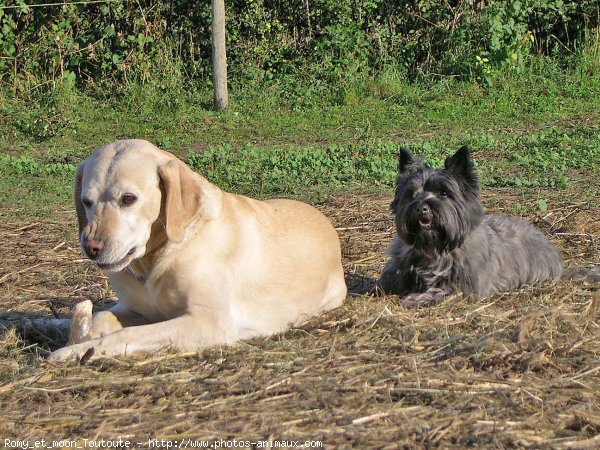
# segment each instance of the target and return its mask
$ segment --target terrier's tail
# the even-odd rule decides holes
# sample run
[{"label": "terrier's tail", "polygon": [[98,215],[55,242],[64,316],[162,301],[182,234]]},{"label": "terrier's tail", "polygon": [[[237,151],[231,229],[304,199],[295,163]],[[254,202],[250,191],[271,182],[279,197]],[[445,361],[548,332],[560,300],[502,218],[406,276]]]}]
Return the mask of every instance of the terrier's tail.
[{"label": "terrier's tail", "polygon": [[600,265],[596,265],[591,267],[577,267],[569,268],[565,269],[562,275],[563,279],[578,281],[600,282]]}]

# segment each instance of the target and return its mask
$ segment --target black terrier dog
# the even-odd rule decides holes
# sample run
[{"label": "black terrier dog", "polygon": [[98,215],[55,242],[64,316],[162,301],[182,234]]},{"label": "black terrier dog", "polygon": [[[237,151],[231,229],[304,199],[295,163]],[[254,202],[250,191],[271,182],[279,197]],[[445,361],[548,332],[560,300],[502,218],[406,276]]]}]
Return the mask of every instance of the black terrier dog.
[{"label": "black terrier dog", "polygon": [[397,235],[388,252],[392,256],[383,270],[374,290],[404,296],[403,303],[411,307],[431,305],[439,302],[446,296],[460,291],[486,297],[494,293],[508,291],[524,285],[560,278],[563,272],[562,260],[556,248],[531,224],[515,218],[485,214],[480,199],[480,185],[470,157],[469,149],[465,146],[446,159],[444,169],[433,170],[406,150],[401,148],[396,191],[391,207],[394,213]]}]

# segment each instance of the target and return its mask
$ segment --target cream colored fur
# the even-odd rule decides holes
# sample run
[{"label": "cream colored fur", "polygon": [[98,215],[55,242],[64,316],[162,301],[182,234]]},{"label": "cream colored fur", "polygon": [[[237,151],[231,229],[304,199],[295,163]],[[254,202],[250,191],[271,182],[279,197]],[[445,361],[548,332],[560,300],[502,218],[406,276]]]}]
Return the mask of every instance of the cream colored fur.
[{"label": "cream colored fur", "polygon": [[[52,353],[48,359],[61,360],[103,355],[120,356],[152,352],[169,347],[181,351],[193,351],[214,345],[229,344],[241,339],[275,334],[307,319],[341,305],[346,295],[339,240],[329,220],[314,208],[304,203],[284,199],[260,201],[224,192],[190,169],[180,160],[143,140],[126,140],[113,143],[99,149],[78,166],[75,185],[75,202],[79,220],[82,249],[91,241],[102,243],[102,249],[93,259],[106,272],[119,300],[115,307],[93,315],[91,340],[65,347]],[[132,204],[124,205],[126,194],[137,198]]]}]

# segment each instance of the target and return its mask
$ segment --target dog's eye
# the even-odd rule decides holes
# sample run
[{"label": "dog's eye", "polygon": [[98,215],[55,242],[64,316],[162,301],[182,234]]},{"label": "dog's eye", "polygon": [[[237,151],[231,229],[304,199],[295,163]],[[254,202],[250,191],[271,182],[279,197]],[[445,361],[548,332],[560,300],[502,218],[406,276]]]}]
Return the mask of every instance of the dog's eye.
[{"label": "dog's eye", "polygon": [[93,204],[93,202],[89,199],[85,197],[84,196],[81,200],[83,204],[86,208],[90,208]]},{"label": "dog's eye", "polygon": [[447,198],[448,196],[448,192],[445,190],[440,190],[439,195],[439,197],[443,198]]},{"label": "dog's eye", "polygon": [[135,195],[131,194],[126,194],[122,196],[121,201],[121,206],[130,206],[134,203],[136,202],[137,198]]}]

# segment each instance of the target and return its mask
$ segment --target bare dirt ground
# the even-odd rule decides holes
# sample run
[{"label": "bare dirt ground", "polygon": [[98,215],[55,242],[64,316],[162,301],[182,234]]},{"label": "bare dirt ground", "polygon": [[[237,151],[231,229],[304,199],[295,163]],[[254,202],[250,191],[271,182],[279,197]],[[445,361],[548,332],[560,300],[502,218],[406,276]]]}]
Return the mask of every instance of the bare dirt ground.
[{"label": "bare dirt ground", "polygon": [[[350,294],[342,307],[276,337],[184,355],[164,353],[131,360],[103,359],[84,366],[50,365],[42,359],[48,349],[64,343],[64,331],[22,326],[35,317],[68,317],[71,305],[89,297],[98,309],[107,307],[115,300],[104,275],[79,255],[73,212],[57,213],[58,220],[23,225],[0,223],[0,448],[7,439],[34,440],[72,440],[83,446],[85,440],[129,439],[136,448],[149,448],[148,439],[164,439],[179,445],[196,440],[235,440],[286,442],[322,441],[326,448],[372,448],[465,447],[600,448],[600,284],[569,282],[531,287],[485,299],[457,296],[434,307],[412,310],[399,305],[397,296],[378,298]],[[600,244],[600,206],[579,194],[585,185],[572,191],[486,190],[482,196],[488,212],[519,214],[536,223],[560,249],[568,266],[598,264]],[[365,278],[376,277],[384,262],[384,252],[393,234],[392,219],[387,209],[390,197],[343,194],[317,206],[332,219],[340,234],[349,287],[358,287]],[[539,197],[547,200],[548,211],[535,212]]]}]

